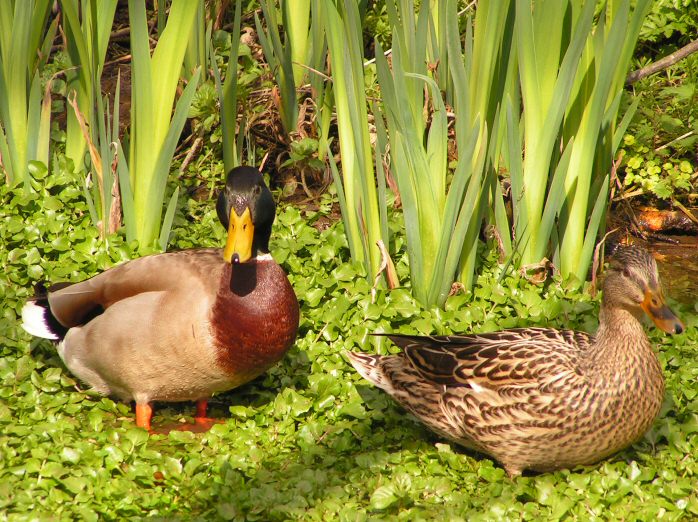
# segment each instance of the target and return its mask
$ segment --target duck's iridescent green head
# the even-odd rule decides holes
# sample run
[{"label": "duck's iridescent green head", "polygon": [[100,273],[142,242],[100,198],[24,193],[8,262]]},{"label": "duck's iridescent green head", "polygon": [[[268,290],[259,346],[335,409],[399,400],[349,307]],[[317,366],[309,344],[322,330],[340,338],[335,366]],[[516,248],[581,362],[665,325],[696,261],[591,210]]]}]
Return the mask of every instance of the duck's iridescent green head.
[{"label": "duck's iridescent green head", "polygon": [[275,216],[275,205],[271,192],[265,183],[262,175],[256,168],[247,166],[240,166],[233,169],[228,173],[226,185],[219,195],[216,206],[219,219],[224,227],[228,230],[228,237],[224,252],[224,259],[230,263],[244,263],[260,254],[269,253],[268,245],[271,229]]}]

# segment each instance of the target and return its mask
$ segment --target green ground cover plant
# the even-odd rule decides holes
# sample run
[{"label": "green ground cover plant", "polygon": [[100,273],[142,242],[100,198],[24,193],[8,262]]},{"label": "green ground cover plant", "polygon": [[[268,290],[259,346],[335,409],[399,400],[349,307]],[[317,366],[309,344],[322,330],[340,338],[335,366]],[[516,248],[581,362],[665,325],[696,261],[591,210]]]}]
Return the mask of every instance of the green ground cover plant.
[{"label": "green ground cover plant", "polygon": [[[19,328],[18,314],[35,280],[79,280],[135,255],[136,245],[115,234],[107,251],[89,217],[78,176],[58,163],[36,194],[24,194],[21,188],[0,187],[0,260],[5,268],[0,277],[3,307],[0,323],[0,518],[21,519],[91,520],[154,517],[217,520],[435,520],[491,520],[688,519],[698,516],[695,486],[698,469],[698,318],[692,305],[677,305],[688,331],[671,339],[651,331],[667,380],[666,402],[654,427],[639,443],[594,467],[508,479],[501,468],[484,456],[468,453],[436,437],[353,371],[343,354],[346,350],[389,351],[395,348],[368,335],[375,332],[447,333],[537,325],[564,326],[590,331],[597,326],[598,301],[558,280],[537,287],[486,253],[472,293],[450,296],[444,309],[424,310],[405,288],[377,292],[374,301],[362,268],[351,261],[341,221],[321,231],[312,226],[328,215],[333,199],[326,195],[317,211],[303,211],[287,205],[279,211],[272,238],[271,251],[289,274],[302,306],[299,340],[282,362],[251,384],[215,398],[212,411],[226,420],[206,434],[177,432],[154,436],[134,427],[128,405],[89,392],[67,372],[50,342],[31,338]],[[175,248],[222,245],[224,232],[217,221],[212,202],[181,199],[174,221],[172,242]],[[177,421],[192,411],[189,405],[157,405],[160,422]],[[395,265],[401,280],[407,280],[407,256],[402,245]]]},{"label": "green ground cover plant", "polygon": [[[51,342],[30,337],[18,326],[20,310],[37,282],[78,281],[145,252],[125,229],[102,238],[85,195],[84,174],[72,172],[60,142],[61,132],[54,123],[55,153],[49,162],[48,153],[12,185],[0,183],[0,493],[0,520],[113,520],[148,518],[198,520],[607,520],[690,520],[698,517],[698,308],[693,300],[673,306],[688,327],[686,333],[671,338],[649,329],[668,383],[664,406],[652,429],[635,445],[595,466],[508,479],[503,469],[487,457],[468,452],[434,435],[356,373],[343,355],[349,350],[388,353],[397,348],[369,334],[385,332],[419,333],[480,332],[524,326],[568,327],[592,332],[598,324],[599,299],[590,297],[589,286],[557,278],[535,285],[500,257],[495,239],[472,241],[472,290],[445,297],[443,308],[427,308],[413,298],[405,231],[400,210],[381,208],[381,225],[401,286],[390,291],[373,285],[365,266],[352,261],[347,232],[338,217],[339,196],[332,189],[307,208],[280,202],[270,250],[287,272],[301,304],[301,323],[297,343],[280,363],[254,382],[213,399],[211,410],[225,421],[206,434],[173,431],[167,435],[150,435],[134,426],[130,406],[92,393],[66,370]],[[170,249],[223,245],[225,233],[217,219],[212,198],[228,165],[259,161],[268,151],[270,141],[261,141],[254,121],[270,118],[258,91],[271,90],[273,78],[254,43],[237,44],[236,20],[213,35],[209,80],[191,95],[200,113],[192,126],[205,143],[200,153],[180,175],[177,188],[168,180],[161,203],[170,200]],[[625,139],[621,178],[628,189],[689,200],[695,176],[695,134],[675,140],[695,126],[695,67],[690,61],[676,66],[659,80],[648,78],[633,88],[644,95]],[[647,56],[661,55],[691,22],[682,12],[697,0],[657,0],[639,35]],[[365,43],[375,37],[387,49],[392,34],[385,2],[358,2]],[[321,162],[323,154],[336,152],[340,140],[333,120],[327,147],[331,95],[324,95],[321,145],[302,158]],[[158,404],[157,423],[182,422],[192,411],[191,405]],[[373,103],[380,97],[374,68],[367,67],[355,87]],[[257,2],[233,2],[242,9],[242,33],[249,35]],[[363,132],[372,119],[356,115],[345,136]],[[384,165],[367,155],[364,167],[385,176]],[[292,139],[288,149],[298,152],[308,138]],[[174,161],[163,175],[178,168],[183,154],[179,148]],[[334,35],[335,55],[348,44]],[[31,75],[35,101],[42,91]],[[311,10],[331,4],[313,0]],[[214,91],[220,99],[222,115],[216,110]],[[632,103],[629,96],[620,102],[623,109]],[[446,104],[456,101],[446,92]]]}]

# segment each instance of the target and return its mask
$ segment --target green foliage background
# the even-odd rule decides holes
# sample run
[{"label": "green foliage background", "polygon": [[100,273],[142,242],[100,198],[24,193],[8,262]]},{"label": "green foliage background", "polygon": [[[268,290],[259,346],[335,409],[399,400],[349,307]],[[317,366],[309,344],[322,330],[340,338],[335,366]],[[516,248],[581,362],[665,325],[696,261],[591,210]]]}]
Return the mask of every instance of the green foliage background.
[{"label": "green foliage background", "polygon": [[[390,352],[396,348],[368,335],[373,332],[394,331],[428,333],[483,331],[530,325],[564,326],[592,331],[597,323],[598,301],[583,293],[571,293],[560,280],[539,288],[502,269],[494,258],[486,257],[473,294],[449,297],[445,310],[423,310],[404,288],[377,292],[374,303],[366,278],[348,261],[349,253],[340,222],[318,231],[331,202],[327,196],[318,212],[303,212],[291,207],[280,208],[272,239],[272,252],[287,271],[301,303],[302,316],[298,341],[281,363],[253,383],[215,398],[212,411],[226,419],[207,433],[172,432],[168,435],[150,435],[134,426],[130,406],[90,393],[67,372],[50,342],[32,338],[19,327],[18,315],[36,280],[80,280],[132,256],[134,249],[118,236],[109,237],[109,250],[99,241],[82,198],[79,180],[57,166],[52,177],[40,180],[38,193],[27,195],[0,185],[0,261],[5,268],[0,276],[3,305],[0,320],[0,519],[104,520],[149,517],[218,520],[499,520],[688,519],[698,517],[698,332],[698,317],[690,307],[679,305],[688,333],[671,338],[651,330],[667,380],[667,400],[654,427],[638,444],[594,467],[511,479],[487,457],[465,452],[432,434],[393,403],[388,396],[363,381],[343,357],[346,350]],[[224,233],[210,201],[182,200],[174,225],[175,248],[221,245]],[[193,405],[159,405],[156,411],[156,425],[176,421],[193,413]],[[404,282],[408,272],[404,247],[398,238],[397,271]]]},{"label": "green foliage background", "polygon": [[[491,244],[480,250],[481,267],[472,293],[450,296],[444,310],[426,310],[413,301],[408,288],[376,292],[374,301],[363,270],[350,262],[343,226],[329,218],[332,196],[324,196],[319,211],[301,211],[281,204],[272,239],[272,253],[285,268],[301,302],[301,324],[297,343],[280,363],[253,383],[214,398],[211,411],[226,421],[204,434],[181,432],[150,436],[134,426],[131,406],[96,395],[69,374],[49,341],[32,338],[18,326],[21,309],[37,281],[79,281],[136,255],[136,246],[117,234],[102,242],[89,216],[81,175],[69,174],[59,154],[48,177],[45,170],[33,165],[30,194],[0,183],[0,489],[0,520],[116,520],[152,517],[193,520],[607,520],[698,520],[698,315],[694,301],[675,306],[688,328],[685,334],[672,337],[650,330],[667,380],[666,402],[654,426],[639,443],[595,466],[540,475],[530,474],[512,481],[489,458],[462,450],[431,433],[356,373],[343,355],[348,349],[387,353],[397,349],[370,333],[393,331],[420,333],[476,332],[523,326],[554,326],[593,331],[597,325],[598,301],[558,280],[537,287],[497,261]],[[659,198],[689,198],[695,169],[695,135],[672,141],[696,125],[696,60],[691,58],[677,68],[633,86],[644,99],[625,142],[624,183]],[[698,0],[657,0],[642,30],[638,66],[683,44],[698,20]],[[198,202],[181,195],[173,229],[173,248],[222,245],[224,235],[210,200]],[[191,111],[208,144],[193,166],[198,182],[214,186],[222,176],[219,118],[211,84],[204,84]],[[271,88],[261,65],[243,44],[238,82],[243,98],[260,83]],[[383,2],[370,2],[365,25],[386,44],[389,32]],[[191,404],[158,404],[155,426],[183,420],[194,412]],[[404,283],[410,274],[398,218],[391,218],[397,272]],[[245,102],[246,110],[257,116],[266,107]],[[266,151],[250,150],[250,159]]]}]

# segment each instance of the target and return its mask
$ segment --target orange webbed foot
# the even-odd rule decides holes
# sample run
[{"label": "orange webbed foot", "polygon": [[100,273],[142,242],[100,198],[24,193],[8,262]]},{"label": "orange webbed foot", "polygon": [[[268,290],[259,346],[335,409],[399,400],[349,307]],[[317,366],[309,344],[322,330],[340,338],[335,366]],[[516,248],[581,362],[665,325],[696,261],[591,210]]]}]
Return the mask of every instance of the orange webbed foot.
[{"label": "orange webbed foot", "polygon": [[152,407],[150,403],[136,403],[136,423],[137,427],[141,427],[151,432],[151,420],[153,411]]},{"label": "orange webbed foot", "polygon": [[221,424],[225,422],[220,419],[211,418],[207,417],[207,413],[208,399],[201,399],[197,401],[196,407],[196,411],[194,419],[194,423],[182,423],[172,424],[154,429],[149,429],[150,433],[159,434],[167,434],[172,431],[189,431],[195,433],[203,433],[211,429],[216,424]]},{"label": "orange webbed foot", "polygon": [[195,419],[195,424],[188,430],[200,433],[210,430],[215,424],[222,424],[224,421],[220,419],[211,418],[207,417],[208,399],[201,399],[197,401]]}]

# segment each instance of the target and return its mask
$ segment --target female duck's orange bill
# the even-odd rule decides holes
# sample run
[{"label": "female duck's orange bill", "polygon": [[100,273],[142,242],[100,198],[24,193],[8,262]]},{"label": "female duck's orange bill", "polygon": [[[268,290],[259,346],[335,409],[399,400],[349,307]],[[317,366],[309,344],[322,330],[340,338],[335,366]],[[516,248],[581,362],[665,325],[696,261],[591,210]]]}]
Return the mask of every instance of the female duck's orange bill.
[{"label": "female duck's orange bill", "polygon": [[686,329],[682,322],[667,305],[661,292],[650,289],[645,290],[645,298],[641,305],[642,308],[653,321],[657,327],[666,332],[672,334],[680,334]]}]

